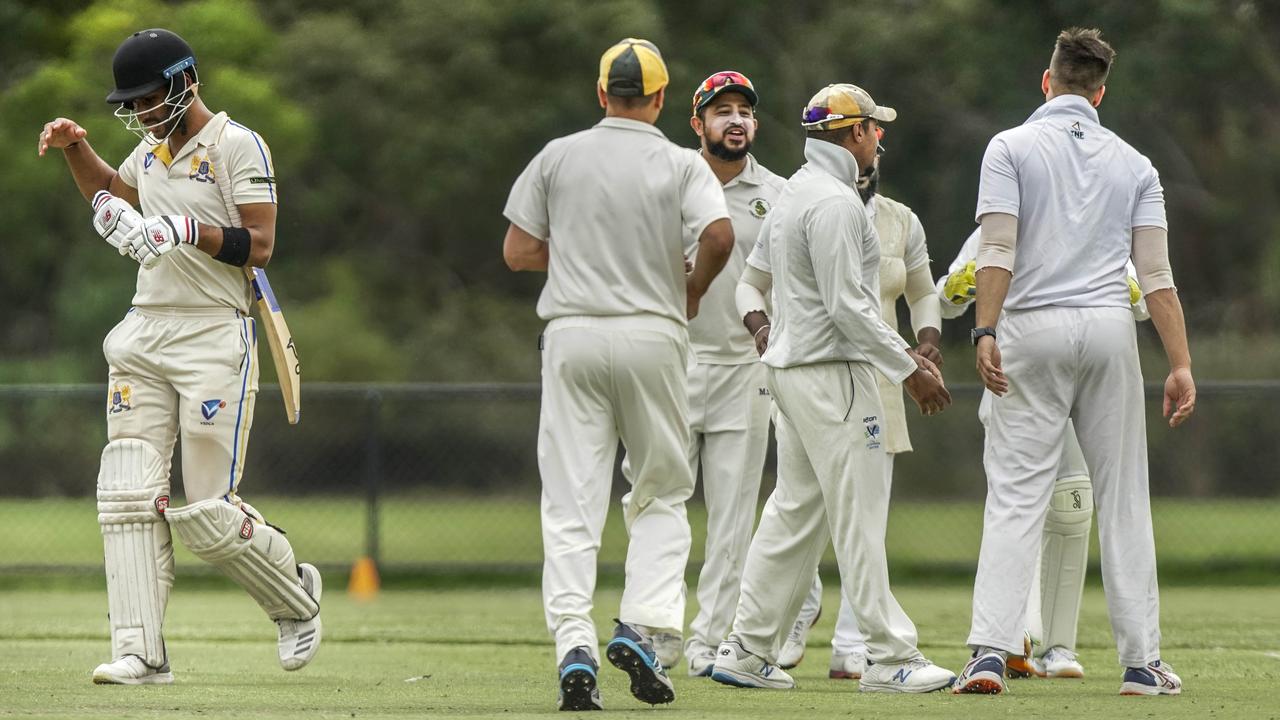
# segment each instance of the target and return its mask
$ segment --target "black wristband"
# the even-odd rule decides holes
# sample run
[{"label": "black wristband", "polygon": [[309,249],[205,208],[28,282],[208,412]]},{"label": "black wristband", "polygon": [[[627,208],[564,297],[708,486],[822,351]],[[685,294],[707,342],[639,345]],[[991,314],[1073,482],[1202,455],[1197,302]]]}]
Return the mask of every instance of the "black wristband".
[{"label": "black wristband", "polygon": [[248,263],[251,247],[251,237],[249,231],[243,228],[235,227],[222,227],[223,239],[222,245],[218,253],[214,256],[215,260],[238,267],[243,267]]}]

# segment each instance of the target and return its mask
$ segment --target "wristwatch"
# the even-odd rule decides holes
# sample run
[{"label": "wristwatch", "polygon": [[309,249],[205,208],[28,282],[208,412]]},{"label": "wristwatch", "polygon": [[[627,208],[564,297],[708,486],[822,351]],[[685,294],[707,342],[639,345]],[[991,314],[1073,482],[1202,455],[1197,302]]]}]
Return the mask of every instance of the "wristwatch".
[{"label": "wristwatch", "polygon": [[970,332],[972,344],[976,346],[980,338],[985,336],[989,336],[995,339],[996,337],[995,329],[990,327],[976,327]]}]

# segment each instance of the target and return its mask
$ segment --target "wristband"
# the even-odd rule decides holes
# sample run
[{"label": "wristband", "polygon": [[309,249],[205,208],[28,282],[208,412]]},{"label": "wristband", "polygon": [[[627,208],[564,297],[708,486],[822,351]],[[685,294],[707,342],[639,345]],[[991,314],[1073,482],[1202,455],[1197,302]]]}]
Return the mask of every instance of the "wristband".
[{"label": "wristband", "polygon": [[766,324],[757,329],[757,331],[753,334],[753,338],[757,338],[761,331],[770,328],[770,324]]},{"label": "wristband", "polygon": [[249,231],[243,228],[235,227],[222,227],[223,243],[218,253],[214,256],[215,260],[234,266],[241,267],[246,265],[249,258],[251,246],[251,237]]}]

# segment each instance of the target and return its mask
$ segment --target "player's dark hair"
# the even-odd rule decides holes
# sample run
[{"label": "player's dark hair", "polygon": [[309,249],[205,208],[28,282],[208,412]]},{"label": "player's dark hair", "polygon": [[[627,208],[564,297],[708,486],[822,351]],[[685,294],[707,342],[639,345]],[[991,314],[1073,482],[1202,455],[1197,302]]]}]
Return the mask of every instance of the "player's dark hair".
[{"label": "player's dark hair", "polygon": [[1104,85],[1117,52],[1102,38],[1100,30],[1074,27],[1062,31],[1057,37],[1049,68],[1051,81],[1056,88],[1063,92],[1090,96]]},{"label": "player's dark hair", "polygon": [[652,104],[657,92],[648,95],[640,96],[619,96],[610,94],[607,96],[609,103],[625,110],[637,110]]}]

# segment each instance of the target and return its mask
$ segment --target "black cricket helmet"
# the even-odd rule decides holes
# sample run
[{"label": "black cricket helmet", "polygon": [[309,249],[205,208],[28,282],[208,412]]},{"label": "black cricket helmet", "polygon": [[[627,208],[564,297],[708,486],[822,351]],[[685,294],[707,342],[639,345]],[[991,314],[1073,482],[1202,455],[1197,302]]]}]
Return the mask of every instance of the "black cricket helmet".
[{"label": "black cricket helmet", "polygon": [[112,61],[115,89],[105,98],[108,103],[126,103],[172,84],[173,79],[196,65],[195,55],[190,45],[174,32],[160,28],[153,28],[134,33],[119,46]]}]

